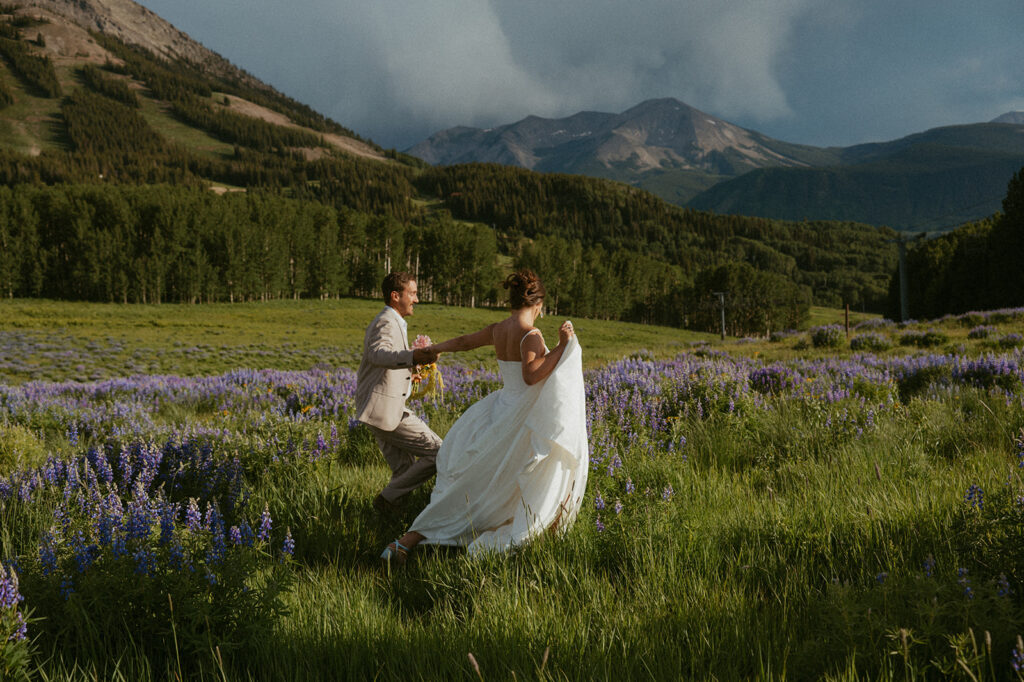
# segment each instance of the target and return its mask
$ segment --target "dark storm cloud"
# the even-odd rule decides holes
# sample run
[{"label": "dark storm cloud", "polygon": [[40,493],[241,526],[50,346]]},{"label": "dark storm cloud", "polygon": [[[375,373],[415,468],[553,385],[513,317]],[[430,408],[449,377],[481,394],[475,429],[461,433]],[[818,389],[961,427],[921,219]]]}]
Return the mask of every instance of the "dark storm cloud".
[{"label": "dark storm cloud", "polygon": [[602,0],[380,0],[368,3],[351,0],[144,0],[143,4],[258,77],[383,145],[405,148],[439,129],[457,125],[488,126],[515,121],[529,114],[553,117],[584,110],[621,111],[649,97],[675,97],[707,112],[782,139],[822,145],[889,139],[937,125],[987,120],[1011,109],[1024,109],[1024,48],[1018,34],[1024,23],[1024,4],[1017,0],[901,2],[874,0],[641,0],[637,2]]}]

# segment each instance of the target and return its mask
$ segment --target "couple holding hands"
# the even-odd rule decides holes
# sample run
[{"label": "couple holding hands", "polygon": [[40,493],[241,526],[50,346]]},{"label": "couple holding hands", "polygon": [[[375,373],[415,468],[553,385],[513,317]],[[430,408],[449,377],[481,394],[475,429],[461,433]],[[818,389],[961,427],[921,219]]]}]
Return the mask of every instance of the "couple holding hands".
[{"label": "couple holding hands", "polygon": [[[416,280],[406,272],[389,273],[382,284],[385,306],[367,328],[357,379],[356,400],[357,418],[372,431],[393,476],[372,504],[380,513],[397,510],[403,497],[437,473],[430,501],[402,537],[386,546],[380,558],[388,566],[404,563],[412,549],[420,543],[464,546],[471,555],[486,551],[504,551],[547,530],[567,530],[581,506],[589,465],[581,350],[570,321],[560,326],[558,345],[549,350],[534,322],[542,313],[545,290],[539,278],[530,270],[520,270],[503,281],[510,297],[510,316],[478,331],[421,349],[409,349],[406,319],[418,301]],[[443,441],[423,421],[406,408],[415,366],[435,362],[441,353],[464,351],[488,345],[494,348],[503,387],[472,404],[451,428]]]}]

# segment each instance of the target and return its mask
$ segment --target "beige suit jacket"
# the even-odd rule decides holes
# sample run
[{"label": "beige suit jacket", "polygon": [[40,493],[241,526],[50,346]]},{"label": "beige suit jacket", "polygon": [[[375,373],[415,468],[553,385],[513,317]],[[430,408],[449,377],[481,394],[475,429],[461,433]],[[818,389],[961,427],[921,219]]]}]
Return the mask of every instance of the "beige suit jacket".
[{"label": "beige suit jacket", "polygon": [[406,400],[410,394],[412,385],[413,351],[408,348],[408,341],[398,313],[386,305],[384,310],[376,316],[366,330],[362,358],[357,373],[357,384],[355,399],[358,420],[386,431],[393,431],[402,419]]}]

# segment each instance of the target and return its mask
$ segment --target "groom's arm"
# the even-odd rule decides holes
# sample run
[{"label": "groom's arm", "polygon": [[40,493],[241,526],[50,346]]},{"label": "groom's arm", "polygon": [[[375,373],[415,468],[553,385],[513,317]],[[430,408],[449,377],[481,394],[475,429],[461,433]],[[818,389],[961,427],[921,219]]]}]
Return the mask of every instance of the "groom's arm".
[{"label": "groom's arm", "polygon": [[400,341],[402,332],[398,327],[397,323],[386,316],[382,316],[374,322],[368,333],[370,339],[366,345],[365,352],[366,357],[371,364],[389,369],[412,368],[416,363],[413,350],[408,350],[401,347]]}]

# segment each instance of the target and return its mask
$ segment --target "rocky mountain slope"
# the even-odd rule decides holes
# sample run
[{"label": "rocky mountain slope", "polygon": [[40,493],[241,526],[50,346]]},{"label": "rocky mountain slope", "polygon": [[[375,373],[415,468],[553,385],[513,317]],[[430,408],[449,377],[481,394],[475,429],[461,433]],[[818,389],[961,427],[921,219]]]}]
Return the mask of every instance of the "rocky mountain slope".
[{"label": "rocky mountain slope", "polygon": [[[112,37],[120,44],[136,46],[152,56],[184,67],[197,77],[210,82],[212,91],[220,93],[220,101],[231,104],[231,112],[283,127],[308,129],[313,121],[319,122],[314,132],[322,137],[322,150],[302,152],[314,156],[337,152],[385,161],[383,150],[296,102],[199,43],[151,11],[131,0],[16,0],[0,6],[0,20],[15,30],[7,37],[17,37],[29,55],[49,60],[65,94],[81,88],[79,71],[85,64],[122,66],[124,61],[96,36]],[[0,110],[0,147],[37,155],[44,150],[65,148],[57,100],[39,97],[32,87],[25,87],[23,76],[11,61],[0,59],[0,80],[13,89],[12,102]],[[143,107],[143,113],[154,127],[186,147],[198,143],[193,123],[167,120],[168,103],[155,96],[144,80],[133,77],[128,85],[144,98],[154,98],[156,107]],[[209,147],[215,143],[203,141],[202,146]]]},{"label": "rocky mountain slope", "polygon": [[620,179],[636,178],[649,173],[680,171],[719,176],[733,176],[756,168],[780,166],[806,166],[832,160],[831,151],[784,143],[709,115],[672,98],[646,101],[620,114],[582,112],[566,118],[548,119],[532,116],[515,123],[491,129],[460,127],[439,132],[409,149],[408,153],[432,164],[441,165],[469,162],[491,162],[518,166],[535,170],[585,174]]}]

